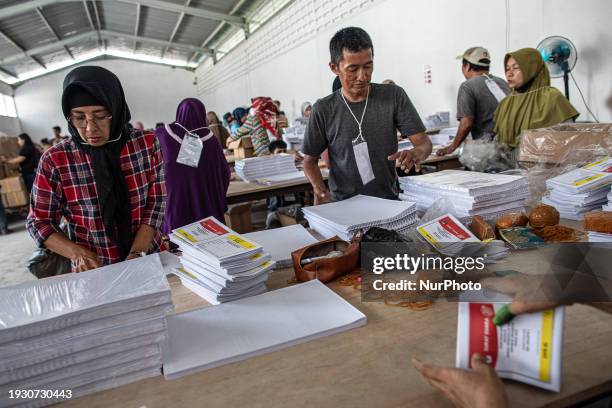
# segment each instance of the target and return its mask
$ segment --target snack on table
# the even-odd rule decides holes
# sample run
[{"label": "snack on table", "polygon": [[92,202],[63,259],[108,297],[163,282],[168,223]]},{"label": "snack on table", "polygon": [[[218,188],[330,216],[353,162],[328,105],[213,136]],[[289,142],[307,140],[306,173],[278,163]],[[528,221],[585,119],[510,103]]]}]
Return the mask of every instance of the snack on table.
[{"label": "snack on table", "polygon": [[479,239],[483,241],[491,239],[495,239],[495,231],[493,227],[480,216],[474,216],[470,225],[469,226],[470,231]]},{"label": "snack on table", "polygon": [[559,242],[574,242],[578,240],[578,234],[576,230],[572,228],[561,225],[555,225],[551,226],[546,226],[541,228],[537,228],[533,230],[534,233],[548,243]]},{"label": "snack on table", "polygon": [[526,215],[521,212],[514,212],[505,214],[498,219],[496,223],[496,228],[501,229],[511,228],[515,227],[524,226],[528,223],[529,220]]},{"label": "snack on table", "polygon": [[549,205],[541,204],[532,210],[529,216],[529,224],[534,228],[539,228],[556,225],[558,224],[560,219],[560,215],[558,211],[553,207]]},{"label": "snack on table", "polygon": [[606,211],[592,211],[584,215],[584,227],[585,231],[592,231],[596,232],[612,234],[612,212]]}]

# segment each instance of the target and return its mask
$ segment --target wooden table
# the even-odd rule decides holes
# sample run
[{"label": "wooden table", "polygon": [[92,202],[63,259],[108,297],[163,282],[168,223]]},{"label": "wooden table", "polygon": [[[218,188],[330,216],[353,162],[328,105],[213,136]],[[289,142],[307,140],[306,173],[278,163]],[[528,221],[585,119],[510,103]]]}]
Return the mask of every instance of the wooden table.
[{"label": "wooden table", "polygon": [[[108,408],[113,407],[208,407],[439,407],[451,407],[450,403],[418,374],[411,364],[411,356],[417,356],[424,361],[454,367],[457,317],[457,304],[439,301],[428,310],[416,311],[374,303],[361,303],[359,290],[332,283],[329,287],[367,315],[368,322],[366,326],[239,362],[169,381],[160,376],[67,402],[64,407]],[[578,305],[567,308],[564,339],[562,392],[554,393],[512,381],[504,381],[512,407],[564,407],[612,391],[612,316],[586,306]],[[170,277],[172,293],[177,313],[206,306],[205,302],[182,286],[176,277]],[[267,284],[271,290],[286,286],[293,273],[290,268],[272,272]]]},{"label": "wooden table", "polygon": [[[292,194],[312,191],[312,187],[310,183],[307,179],[269,185],[265,185],[256,183],[250,183],[240,180],[235,180],[231,181],[226,195],[228,204],[234,204],[248,202],[286,194]],[[327,176],[324,176],[324,180],[327,180]]]}]

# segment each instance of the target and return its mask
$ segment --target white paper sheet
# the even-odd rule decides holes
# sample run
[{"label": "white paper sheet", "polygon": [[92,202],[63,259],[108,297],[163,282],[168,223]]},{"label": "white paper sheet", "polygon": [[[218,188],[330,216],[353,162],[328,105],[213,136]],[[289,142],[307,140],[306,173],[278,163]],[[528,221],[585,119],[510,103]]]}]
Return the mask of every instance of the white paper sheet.
[{"label": "white paper sheet", "polygon": [[277,262],[276,268],[284,267],[291,263],[291,253],[294,251],[317,242],[317,239],[312,236],[302,225],[297,224],[295,225],[244,234],[245,237],[259,243],[263,247],[266,252],[270,253],[273,260]]},{"label": "white paper sheet", "polygon": [[217,306],[174,315],[168,319],[169,338],[163,349],[164,371],[165,379],[174,379],[185,375],[263,354],[364,325],[367,317],[316,279],[309,282],[288,287],[245,299]]}]

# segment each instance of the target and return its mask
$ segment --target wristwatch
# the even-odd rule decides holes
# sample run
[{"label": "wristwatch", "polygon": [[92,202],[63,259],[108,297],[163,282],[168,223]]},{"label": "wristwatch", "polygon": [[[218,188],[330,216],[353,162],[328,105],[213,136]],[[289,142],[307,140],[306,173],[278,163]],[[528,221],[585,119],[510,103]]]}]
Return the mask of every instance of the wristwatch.
[{"label": "wristwatch", "polygon": [[132,256],[135,255],[139,257],[143,257],[147,256],[147,252],[145,251],[131,251],[128,256]]}]

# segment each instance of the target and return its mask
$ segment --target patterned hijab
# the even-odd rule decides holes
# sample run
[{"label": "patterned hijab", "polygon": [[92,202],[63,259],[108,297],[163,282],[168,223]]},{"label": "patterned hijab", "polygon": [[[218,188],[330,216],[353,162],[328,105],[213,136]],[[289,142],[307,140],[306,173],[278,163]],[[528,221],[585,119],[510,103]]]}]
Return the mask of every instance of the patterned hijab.
[{"label": "patterned hijab", "polygon": [[278,113],[278,109],[271,98],[267,97],[256,97],[251,100],[252,102],[251,111],[253,115],[258,117],[264,128],[270,132],[273,136],[277,137],[276,126],[276,117]]}]

